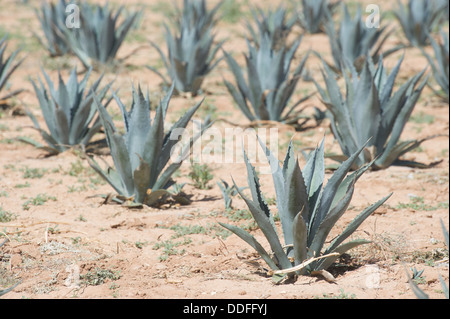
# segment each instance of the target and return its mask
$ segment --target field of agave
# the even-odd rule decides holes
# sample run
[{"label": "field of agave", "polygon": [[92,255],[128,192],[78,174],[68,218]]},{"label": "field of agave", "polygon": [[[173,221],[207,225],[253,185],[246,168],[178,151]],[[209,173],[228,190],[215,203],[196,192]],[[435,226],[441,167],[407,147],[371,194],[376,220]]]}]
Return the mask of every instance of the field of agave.
[{"label": "field of agave", "polygon": [[52,1],[0,0],[0,297],[5,298],[268,298],[297,299],[326,298],[448,298],[449,148],[449,0],[366,1],[312,0],[264,1],[242,0],[193,0],[81,1],[59,0]]}]

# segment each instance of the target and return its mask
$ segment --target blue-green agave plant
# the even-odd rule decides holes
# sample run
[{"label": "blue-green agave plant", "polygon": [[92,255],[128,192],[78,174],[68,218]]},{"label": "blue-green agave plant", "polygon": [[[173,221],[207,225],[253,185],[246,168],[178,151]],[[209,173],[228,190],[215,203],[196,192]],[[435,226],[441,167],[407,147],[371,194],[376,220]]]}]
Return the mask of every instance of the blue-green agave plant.
[{"label": "blue-green agave plant", "polygon": [[362,9],[359,5],[353,19],[346,4],[342,3],[341,8],[343,16],[339,23],[338,29],[335,26],[336,22],[332,19],[328,19],[325,25],[325,29],[329,39],[330,43],[333,60],[333,64],[329,64],[332,69],[336,72],[341,72],[344,67],[348,64],[352,65],[360,72],[368,56],[376,63],[381,55],[386,57],[404,47],[403,45],[399,45],[382,52],[382,49],[385,42],[394,30],[388,30],[388,25],[380,26],[380,28],[368,28],[362,16]]},{"label": "blue-green agave plant", "polygon": [[411,77],[395,91],[394,88],[403,58],[401,58],[389,75],[383,64],[382,56],[376,67],[369,57],[364,64],[361,74],[350,68],[344,74],[346,89],[345,96],[341,91],[334,72],[324,63],[323,77],[326,85],[326,90],[316,83],[323,102],[327,108],[333,134],[340,145],[343,155],[331,156],[336,160],[341,161],[351,156],[364,144],[369,140],[367,146],[354,162],[356,168],[374,160],[373,169],[383,169],[393,165],[403,165],[417,167],[426,167],[427,165],[412,161],[401,159],[404,154],[418,147],[421,143],[435,136],[428,137],[418,140],[400,141],[401,134],[427,82],[426,68],[421,72]]},{"label": "blue-green agave plant", "polygon": [[301,10],[298,15],[298,20],[302,28],[311,34],[315,34],[319,33],[324,32],[324,25],[327,23],[328,19],[332,19],[332,16],[335,10],[338,6],[342,0],[339,0],[332,2],[328,0],[302,0]]},{"label": "blue-green agave plant", "polygon": [[172,32],[168,25],[164,24],[166,33],[165,35],[168,54],[166,56],[158,45],[152,42],[150,43],[157,51],[160,55],[169,76],[169,80],[160,72],[155,68],[151,66],[146,66],[151,70],[160,76],[163,80],[166,86],[174,84],[177,93],[186,92],[190,92],[194,95],[198,94],[205,78],[215,67],[219,63],[221,59],[216,59],[216,54],[222,45],[223,41],[214,45],[215,37],[212,30],[217,22],[215,15],[221,3],[221,2],[208,12],[205,0],[197,1],[189,0],[185,0],[183,8],[176,20],[175,28]]},{"label": "blue-green agave plant", "polygon": [[[8,42],[7,39],[7,34],[0,40],[0,93],[5,88],[8,81],[12,74],[20,65],[24,61],[25,57],[17,61],[14,61],[21,49],[17,49],[8,56],[6,56],[6,50]],[[0,95],[0,101],[5,100],[22,92],[24,89],[18,89],[6,94],[3,96]]]},{"label": "blue-green agave plant", "polygon": [[429,35],[433,33],[433,29],[441,22],[444,17],[445,11],[448,11],[448,1],[431,0],[409,0],[406,7],[398,0],[398,7],[394,12],[395,15],[400,24],[404,34],[409,42],[411,46],[425,46],[430,44]]},{"label": "blue-green agave plant", "polygon": [[309,52],[303,57],[296,68],[291,72],[291,65],[294,59],[295,53],[301,43],[302,37],[298,38],[288,49],[285,44],[277,50],[272,48],[272,43],[269,35],[261,35],[259,43],[259,47],[254,46],[247,40],[248,53],[245,57],[246,61],[246,79],[244,76],[243,70],[232,56],[224,51],[224,53],[227,63],[234,76],[236,84],[235,85],[228,81],[224,80],[226,87],[241,111],[251,121],[275,121],[293,125],[300,128],[310,119],[298,109],[300,104],[312,96],[308,95],[291,104],[291,99],[303,72]]},{"label": "blue-green agave plant", "polygon": [[153,118],[150,117],[150,101],[147,93],[145,98],[139,86],[137,90],[133,87],[133,101],[129,111],[114,92],[113,95],[122,113],[125,132],[121,134],[104,106],[95,98],[96,104],[105,132],[107,141],[115,167],[103,169],[93,157],[88,159],[93,169],[112,186],[117,193],[119,201],[127,199],[138,205],[144,204],[152,206],[162,198],[171,195],[166,189],[174,184],[171,177],[189,155],[193,143],[210,125],[209,119],[205,120],[200,131],[196,136],[192,136],[190,143],[184,146],[176,161],[171,161],[173,147],[179,142],[178,137],[174,138],[171,133],[185,128],[203,101],[201,101],[191,108],[174,124],[168,132],[164,131],[164,126],[169,104],[174,89],[173,85],[157,107]]},{"label": "blue-green agave plant", "polygon": [[[74,146],[80,145],[84,147],[88,146],[94,135],[99,132],[102,126],[98,117],[94,101],[95,96],[101,100],[105,97],[107,90],[106,86],[100,90],[99,87],[103,74],[88,88],[88,81],[92,70],[91,68],[79,82],[77,76],[77,69],[73,68],[66,84],[58,71],[58,88],[55,87],[48,74],[42,69],[43,75],[47,83],[47,89],[39,76],[38,83],[32,80],[31,81],[38,99],[41,111],[47,127],[48,131],[42,128],[34,114],[30,110],[26,110],[26,114],[28,115],[46,143],[45,145],[30,139],[22,138],[21,140],[29,143],[40,149],[46,150],[51,154],[55,154],[66,151]],[[111,97],[106,104],[107,105],[111,99]]]},{"label": "blue-green agave plant", "polygon": [[430,86],[436,94],[448,103],[449,101],[449,36],[443,31],[441,31],[441,40],[436,40],[430,36],[430,42],[433,48],[434,53],[434,57],[433,57],[421,48],[423,53],[427,58],[432,69],[434,78],[441,90],[438,90]]},{"label": "blue-green agave plant", "polygon": [[72,1],[60,0],[56,3],[50,2],[42,2],[40,10],[41,11],[35,10],[36,15],[39,19],[44,36],[43,38],[34,33],[39,41],[48,51],[51,57],[66,55],[70,50],[64,35],[66,27],[65,25],[67,17],[66,12],[67,5],[75,3]]},{"label": "blue-green agave plant", "polygon": [[253,21],[256,25],[257,29],[253,28],[251,21],[249,19],[246,24],[252,40],[258,47],[260,39],[262,36],[270,38],[271,46],[274,49],[278,49],[286,45],[286,40],[297,20],[296,16],[288,17],[288,11],[281,5],[274,10],[269,9],[266,13],[262,8],[252,8]]},{"label": "blue-green agave plant", "polygon": [[104,6],[98,5],[92,6],[85,2],[79,4],[80,8],[80,27],[71,29],[67,28],[63,28],[66,42],[71,50],[80,60],[86,68],[107,64],[116,59],[118,51],[135,22],[139,16],[139,12],[128,14],[119,25],[119,20],[125,7],[121,6],[115,13],[110,9],[107,2]]},{"label": "blue-green agave plant", "polygon": [[[278,233],[273,214],[262,194],[260,182],[254,167],[250,163],[244,151],[244,159],[247,167],[248,183],[251,193],[251,197],[246,197],[240,189],[236,188],[248,207],[252,215],[268,242],[271,250],[267,251],[259,241],[252,235],[238,226],[220,223],[224,227],[240,237],[258,252],[274,273],[274,279],[277,283],[286,276],[291,277],[297,275],[309,274],[313,271],[327,270],[341,254],[355,247],[370,242],[364,239],[355,239],[346,241],[364,221],[369,216],[392,195],[387,196],[363,210],[360,214],[353,219],[341,233],[329,241],[328,236],[338,220],[343,216],[347,209],[353,196],[355,184],[359,177],[370,167],[371,163],[348,175],[348,173],[365,146],[361,148],[344,161],[325,184],[324,141],[311,153],[304,168],[301,170],[291,142],[281,168],[278,160],[266,146],[260,141],[261,146],[266,154],[271,169],[275,190],[278,213],[281,223],[282,236]],[[323,257],[323,259],[313,260],[305,267],[296,267],[312,258]],[[324,248],[328,242],[328,247]]]}]

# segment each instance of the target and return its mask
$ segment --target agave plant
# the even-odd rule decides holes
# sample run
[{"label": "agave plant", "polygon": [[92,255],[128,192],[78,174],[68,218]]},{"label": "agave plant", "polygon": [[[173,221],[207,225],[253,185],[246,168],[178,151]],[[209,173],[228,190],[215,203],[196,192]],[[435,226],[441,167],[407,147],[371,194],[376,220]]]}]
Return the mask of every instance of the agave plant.
[{"label": "agave plant", "polygon": [[76,145],[80,145],[87,146],[93,137],[101,128],[101,122],[97,116],[96,108],[93,104],[94,95],[100,100],[104,98],[108,87],[98,90],[99,85],[103,77],[103,75],[98,78],[89,89],[87,85],[92,69],[88,71],[81,81],[78,82],[77,75],[77,69],[73,68],[67,82],[65,84],[59,71],[58,89],[56,89],[48,74],[43,69],[42,71],[48,87],[47,89],[39,76],[38,79],[39,83],[31,81],[38,99],[40,106],[48,131],[43,129],[32,112],[29,110],[25,111],[31,119],[35,127],[39,132],[47,145],[43,145],[30,139],[21,139],[31,144],[52,154],[63,152]]},{"label": "agave plant", "polygon": [[449,21],[450,7],[450,1],[448,0],[439,0],[439,3],[437,5],[438,7],[443,8],[444,12],[444,16],[445,20]]},{"label": "agave plant", "polygon": [[172,133],[185,128],[200,105],[201,101],[185,113],[172,127],[166,134],[164,130],[164,123],[168,108],[169,102],[173,92],[173,85],[156,110],[154,118],[150,119],[150,104],[149,97],[145,98],[140,88],[136,91],[133,85],[133,100],[130,111],[127,111],[125,106],[114,92],[113,95],[122,112],[125,129],[125,133],[121,135],[113,122],[110,115],[97,99],[95,99],[99,114],[106,133],[106,137],[111,153],[115,168],[108,167],[105,171],[93,158],[89,158],[89,163],[114,189],[118,193],[117,200],[123,198],[132,200],[134,204],[142,204],[153,205],[162,197],[170,194],[166,189],[175,183],[171,178],[173,174],[181,165],[184,159],[188,156],[193,142],[209,127],[210,123],[206,119],[201,131],[196,136],[192,137],[190,143],[184,146],[177,159],[169,164],[173,152],[172,148],[178,143],[178,138],[173,138]]},{"label": "agave plant", "polygon": [[[276,275],[283,274],[275,280],[281,280],[286,274],[291,277],[296,273],[300,275],[316,271],[326,270],[341,254],[359,245],[368,243],[368,240],[358,239],[344,242],[361,224],[370,215],[392,195],[389,195],[363,210],[338,236],[333,239],[327,248],[323,249],[328,236],[338,220],[342,217],[349,205],[352,198],[356,181],[368,168],[369,164],[350,174],[347,174],[363,148],[361,148],[344,162],[334,173],[325,185],[324,146],[324,139],[319,146],[312,152],[303,170],[301,170],[291,142],[281,168],[279,161],[261,141],[261,146],[265,152],[271,169],[276,195],[277,208],[284,240],[283,245],[274,222],[273,214],[269,208],[262,194],[259,179],[254,168],[244,152],[244,159],[247,167],[248,183],[251,193],[251,198],[247,198],[238,188],[240,196],[244,199],[252,215],[268,242],[274,256],[267,252],[254,236],[236,226],[221,223],[221,225],[236,234],[256,250]],[[305,261],[314,257],[306,268],[300,267]]]},{"label": "agave plant", "polygon": [[237,87],[226,80],[223,80],[229,92],[233,97],[239,108],[250,121],[262,120],[275,121],[297,125],[299,128],[307,122],[308,118],[299,121],[304,115],[297,108],[300,104],[308,99],[311,95],[306,96],[288,107],[288,105],[304,69],[309,53],[306,54],[291,75],[290,69],[294,55],[301,42],[301,37],[295,41],[289,49],[284,46],[278,50],[272,49],[271,39],[266,35],[261,35],[259,48],[254,47],[247,39],[247,44],[249,52],[245,57],[247,66],[247,81],[245,80],[241,68],[230,54],[224,52],[227,63],[235,78]]},{"label": "agave plant", "polygon": [[[333,59],[334,65],[330,65],[334,70],[338,72],[342,71],[344,65],[351,64],[359,71],[360,71],[367,56],[371,57],[373,61],[377,62],[384,44],[387,39],[393,30],[388,31],[386,25],[379,28],[371,28],[367,27],[363,20],[362,15],[361,7],[359,6],[355,15],[352,20],[347,6],[342,2],[343,17],[337,30],[335,27],[335,22],[330,18],[324,27],[329,38]],[[399,50],[404,46],[400,45],[383,52],[385,57]]]},{"label": "agave plant", "polygon": [[298,19],[301,26],[306,31],[311,34],[315,34],[319,33],[324,32],[324,26],[327,22],[327,20],[332,18],[332,15],[335,9],[341,1],[330,2],[329,0],[302,0],[302,6],[301,11],[298,15]]},{"label": "agave plant", "polygon": [[441,40],[439,43],[430,36],[430,41],[434,51],[434,59],[422,49],[423,54],[425,55],[429,62],[433,71],[434,78],[440,87],[442,92],[432,88],[435,93],[440,96],[448,103],[449,101],[449,39],[448,35],[441,31]]},{"label": "agave plant", "polygon": [[253,28],[251,23],[247,20],[247,27],[253,40],[258,47],[261,35],[268,36],[272,44],[272,48],[276,50],[283,46],[296,21],[296,17],[293,16],[287,20],[287,12],[285,8],[280,5],[275,11],[269,10],[265,13],[261,8],[252,9],[253,19],[257,27],[257,31]]},{"label": "agave plant", "polygon": [[[237,195],[238,191],[235,185],[230,186],[227,182],[222,179],[221,178],[221,182],[216,182],[219,187],[221,191],[224,201],[225,210],[232,209],[232,197]],[[246,187],[242,187],[238,190],[242,191]]]},{"label": "agave plant", "polygon": [[214,26],[217,22],[217,13],[222,4],[221,2],[214,7],[209,10],[207,9],[206,0],[183,0],[183,7],[175,6],[175,23],[179,30],[183,27],[183,24],[187,24],[191,28],[197,27],[200,32],[206,32],[209,28]]},{"label": "agave plant", "polygon": [[412,46],[425,46],[429,44],[429,36],[433,31],[434,28],[439,24],[448,5],[444,2],[435,0],[431,1],[427,0],[409,0],[407,7],[405,7],[399,0],[397,9],[394,13],[402,28],[404,34]]},{"label": "agave plant", "polygon": [[412,77],[397,90],[393,93],[397,75],[404,57],[402,57],[388,76],[381,57],[376,68],[370,59],[366,61],[360,76],[353,68],[351,76],[344,72],[347,90],[345,97],[341,92],[334,73],[324,64],[323,76],[326,84],[326,90],[316,84],[323,101],[329,112],[332,132],[339,143],[344,156],[334,156],[334,159],[341,160],[349,157],[368,140],[367,148],[361,153],[355,161],[355,167],[359,167],[375,159],[373,169],[384,169],[391,165],[403,165],[419,167],[425,167],[424,164],[399,159],[402,155],[416,148],[430,137],[418,140],[399,141],[401,134],[427,81],[427,77],[420,82],[424,75],[426,69]]},{"label": "agave plant", "polygon": [[42,2],[40,13],[36,8],[35,13],[39,20],[44,34],[45,42],[42,38],[35,34],[40,43],[47,49],[52,57],[61,56],[69,52],[69,47],[65,40],[64,29],[67,29],[65,25],[66,17],[66,9],[70,3],[65,0],[61,0],[56,3]]},{"label": "agave plant", "polygon": [[119,19],[124,7],[120,7],[114,14],[110,9],[107,2],[104,6],[97,5],[92,7],[85,2],[80,4],[80,28],[72,28],[74,29],[63,28],[66,41],[70,48],[83,64],[87,68],[101,64],[107,64],[115,59],[118,51],[128,33],[133,26],[139,13],[130,14],[119,24]]},{"label": "agave plant", "polygon": [[166,57],[161,49],[155,43],[151,42],[160,55],[169,76],[170,81],[155,68],[151,66],[146,66],[160,76],[166,85],[174,84],[177,92],[190,92],[194,95],[198,94],[205,77],[218,63],[220,59],[215,59],[217,52],[223,43],[219,43],[214,46],[214,37],[212,30],[216,22],[214,15],[219,7],[220,3],[210,11],[206,10],[205,0],[195,2],[190,0],[185,0],[182,15],[178,17],[176,30],[172,33],[167,25],[164,24],[166,35],[166,43],[168,51],[168,56]]},{"label": "agave plant", "polygon": [[[7,45],[7,34],[5,37],[0,40],[0,93],[4,87],[5,88],[8,80],[12,74],[19,66],[25,58],[23,58],[16,62],[14,60],[21,49],[18,49],[12,53],[7,57],[4,58]],[[4,96],[0,96],[0,102],[18,94],[23,91],[23,89],[19,89],[9,93]]]}]

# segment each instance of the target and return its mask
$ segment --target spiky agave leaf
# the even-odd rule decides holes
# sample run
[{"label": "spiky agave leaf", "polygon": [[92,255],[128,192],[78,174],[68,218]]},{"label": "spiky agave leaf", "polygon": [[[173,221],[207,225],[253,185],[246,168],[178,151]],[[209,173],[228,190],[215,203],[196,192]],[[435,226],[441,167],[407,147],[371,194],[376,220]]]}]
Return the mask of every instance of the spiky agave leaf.
[{"label": "spiky agave leaf", "polygon": [[306,30],[308,33],[313,34],[324,32],[324,25],[327,21],[327,20],[332,18],[332,15],[337,7],[341,1],[340,0],[332,2],[328,0],[302,0],[302,4],[301,11],[299,14],[299,22],[302,28]]},{"label": "spiky agave leaf", "polygon": [[287,37],[288,37],[296,21],[296,17],[294,16],[287,18],[287,10],[281,5],[274,10],[269,9],[266,13],[261,7],[252,8],[253,22],[256,24],[257,30],[254,29],[250,21],[247,21],[247,27],[249,31],[253,42],[259,47],[260,36],[264,35],[269,37],[271,42],[271,47],[276,50],[285,45]]},{"label": "spiky agave leaf", "polygon": [[[113,95],[122,113],[125,130],[124,134],[120,134],[104,106],[96,99],[96,104],[106,135],[115,168],[109,167],[104,171],[92,157],[89,161],[92,167],[113,187],[119,195],[131,198],[137,203],[151,205],[161,197],[170,193],[165,190],[173,184],[171,177],[188,155],[192,144],[200,135],[192,137],[189,145],[185,146],[178,159],[172,163],[169,163],[171,157],[172,147],[179,141],[171,135],[175,130],[184,129],[200,105],[201,101],[185,113],[172,127],[166,134],[164,130],[164,123],[173,89],[173,85],[161,102],[155,112],[153,120],[150,116],[150,102],[148,96],[144,97],[140,87],[136,90],[133,85],[133,101],[129,112],[115,93]],[[206,120],[199,134],[202,134],[211,124]]]},{"label": "spiky agave leaf", "polygon": [[[6,50],[8,42],[7,39],[7,34],[0,41],[0,93],[5,86],[8,80],[11,76],[14,71],[18,68],[23,61],[24,61],[25,57],[15,62],[14,60],[20,51],[20,49],[16,50],[6,57]],[[0,96],[0,101],[1,101],[16,95],[23,91],[23,89],[19,89],[6,94],[4,97]]]},{"label": "spiky agave leaf", "polygon": [[[373,61],[377,62],[384,44],[387,39],[394,30],[388,30],[386,25],[379,28],[368,28],[365,24],[363,20],[361,7],[359,6],[353,18],[352,18],[346,5],[342,2],[341,9],[344,15],[337,29],[333,20],[329,18],[325,26],[326,32],[329,38],[334,64],[329,66],[339,73],[347,65],[352,65],[359,71],[361,70],[367,57],[370,56]],[[404,46],[400,45],[383,52],[383,56],[387,56],[401,49]]]},{"label": "spiky agave leaf", "polygon": [[167,57],[159,46],[152,42],[151,44],[161,56],[170,79],[166,79],[157,69],[151,66],[146,66],[157,74],[162,78],[166,85],[174,84],[177,92],[190,92],[194,95],[198,94],[205,77],[212,71],[221,59],[216,59],[216,54],[222,45],[223,41],[214,45],[215,37],[213,33],[213,28],[216,24],[216,20],[214,16],[221,3],[208,12],[206,9],[206,5],[204,0],[198,1],[185,0],[183,10],[179,15],[177,19],[176,29],[171,31],[168,26],[164,23],[167,49]]},{"label": "spiky agave leaf", "polygon": [[394,12],[394,13],[402,28],[404,34],[412,46],[424,46],[429,44],[429,35],[432,34],[434,28],[442,19],[446,8],[448,8],[448,3],[436,1],[422,0],[409,0],[406,7],[398,0],[398,8]]},{"label": "spiky agave leaf", "polygon": [[442,93],[432,87],[433,91],[438,95],[444,99],[448,104],[449,100],[449,36],[445,32],[441,30],[441,39],[439,42],[432,38],[434,37],[429,36],[429,41],[430,41],[434,51],[434,58],[432,57],[421,48],[423,53],[427,58],[432,69],[434,78],[436,82],[437,82],[441,89]]},{"label": "spiky agave leaf", "polygon": [[44,47],[49,51],[50,56],[54,57],[57,56],[61,56],[69,52],[69,47],[64,38],[64,29],[68,29],[65,25],[66,21],[66,9],[69,4],[73,3],[73,1],[60,0],[56,3],[42,2],[40,12],[36,8],[35,13],[39,20],[44,36],[45,41],[41,37],[34,33],[34,34],[42,45]]},{"label": "spiky agave leaf", "polygon": [[138,12],[127,15],[119,25],[119,20],[124,7],[120,7],[116,12],[111,11],[107,3],[103,6],[97,5],[91,7],[88,3],[84,2],[80,4],[80,28],[71,29],[63,28],[66,42],[70,48],[83,64],[87,68],[96,66],[99,64],[108,64],[116,58],[117,53],[125,38],[133,26],[139,14]]},{"label": "spiky agave leaf", "polygon": [[296,108],[303,102],[308,99],[311,95],[306,96],[294,103],[290,104],[291,99],[305,66],[309,53],[305,55],[295,70],[291,74],[291,66],[294,55],[300,44],[302,38],[300,38],[289,48],[283,47],[278,50],[272,49],[271,40],[267,35],[262,35],[258,49],[247,40],[248,53],[245,57],[246,61],[247,78],[245,79],[241,68],[233,57],[229,54],[224,52],[227,63],[236,80],[236,86],[224,79],[225,85],[240,109],[250,121],[261,120],[277,121],[296,125],[300,128],[308,120],[298,121],[304,115]]},{"label": "spiky agave leaf", "polygon": [[77,78],[77,70],[76,66],[71,72],[70,76],[66,84],[63,79],[60,72],[58,72],[58,88],[56,89],[48,74],[43,69],[42,72],[47,84],[47,89],[39,76],[38,83],[32,80],[31,81],[38,99],[41,111],[45,121],[48,131],[44,130],[39,124],[35,116],[30,110],[26,110],[27,114],[33,122],[35,128],[39,131],[47,146],[40,145],[35,142],[24,140],[55,154],[66,150],[76,145],[80,145],[87,146],[92,138],[101,129],[101,124],[98,117],[96,117],[97,112],[93,103],[94,96],[97,96],[99,100],[103,99],[107,91],[107,86],[100,90],[99,86],[103,76],[102,74],[88,89],[87,83],[91,73],[90,69],[79,82]]},{"label": "spiky agave leaf", "polygon": [[187,23],[187,26],[191,28],[197,28],[202,33],[207,31],[211,27],[217,24],[218,19],[221,18],[217,14],[223,2],[220,2],[212,8],[210,9],[207,8],[207,4],[205,0],[183,0],[183,6],[181,7],[175,6],[176,15],[175,18],[175,22],[179,30]]},{"label": "spiky agave leaf", "polygon": [[366,61],[360,75],[353,69],[349,75],[344,71],[344,76],[346,83],[346,96],[342,94],[334,74],[324,62],[323,76],[326,86],[326,91],[315,82],[324,103],[328,110],[333,134],[337,140],[345,157],[350,156],[368,140],[367,148],[360,155],[355,163],[355,169],[375,159],[373,169],[384,169],[391,165],[400,165],[405,164],[422,166],[422,164],[401,162],[400,157],[430,138],[400,142],[400,136],[415,106],[426,83],[427,79],[423,79],[426,69],[412,77],[394,93],[394,85],[403,59],[402,57],[389,75],[388,75],[381,58],[376,68],[370,59]]},{"label": "spiky agave leaf", "polygon": [[2,296],[10,292],[11,291],[21,283],[19,282],[16,283],[10,287],[6,289],[0,290],[0,296]]},{"label": "spiky agave leaf", "polygon": [[[220,223],[225,227],[237,235],[257,250],[272,269],[287,269],[300,264],[308,258],[335,253],[337,254],[312,263],[298,274],[303,274],[307,271],[321,270],[329,267],[337,257],[353,247],[369,242],[365,240],[356,240],[343,243],[361,224],[364,220],[388,199],[391,195],[384,198],[370,206],[354,219],[340,235],[334,239],[329,247],[323,253],[322,248],[335,224],[343,215],[348,207],[352,198],[355,184],[358,179],[370,166],[373,162],[352,173],[348,174],[358,156],[363,151],[364,145],[341,165],[324,186],[324,178],[325,174],[324,161],[323,141],[311,154],[303,171],[299,167],[291,142],[282,166],[279,165],[278,160],[266,146],[260,141],[261,146],[265,152],[271,169],[276,195],[278,212],[281,222],[284,241],[284,245],[281,244],[281,237],[277,234],[272,215],[261,193],[259,181],[254,168],[243,153],[247,169],[248,181],[252,196],[251,200],[240,193],[269,243],[275,259],[268,258],[269,255],[260,243],[252,236],[238,227]],[[285,251],[279,247],[287,247]]]}]

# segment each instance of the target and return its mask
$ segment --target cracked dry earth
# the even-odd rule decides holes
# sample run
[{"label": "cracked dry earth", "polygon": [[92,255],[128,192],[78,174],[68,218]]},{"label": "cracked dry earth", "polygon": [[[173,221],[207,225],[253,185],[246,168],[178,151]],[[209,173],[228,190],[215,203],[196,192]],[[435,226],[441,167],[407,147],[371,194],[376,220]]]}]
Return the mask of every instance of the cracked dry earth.
[{"label": "cracked dry earth", "polygon": [[[15,140],[23,135],[40,141],[40,136],[30,128],[31,120],[21,114],[21,107],[27,106],[43,121],[29,78],[38,75],[41,65],[55,78],[59,67],[66,76],[71,67],[79,62],[73,57],[50,58],[32,35],[31,30],[40,31],[32,7],[13,0],[1,0],[0,5],[0,32],[10,31],[10,50],[21,45],[28,57],[11,79],[12,88],[26,88],[25,92],[9,102],[14,105],[14,112],[9,108],[2,111],[0,121],[0,242],[9,239],[0,249],[0,287],[6,287],[20,281],[19,285],[3,298],[233,298],[282,298],[343,298],[398,299],[415,297],[407,281],[405,267],[410,275],[412,267],[424,271],[417,285],[432,298],[444,298],[439,275],[448,283],[448,255],[440,223],[441,218],[448,230],[449,157],[448,146],[449,115],[448,106],[435,97],[430,87],[425,89],[402,135],[402,139],[416,139],[435,134],[448,134],[425,142],[418,150],[406,154],[406,158],[426,163],[442,161],[428,170],[393,166],[385,170],[365,173],[357,183],[351,205],[329,238],[336,236],[362,209],[391,192],[393,196],[361,225],[352,237],[369,239],[372,243],[352,250],[330,269],[336,280],[332,284],[319,277],[301,277],[293,283],[274,285],[268,276],[266,266],[248,244],[218,226],[219,221],[237,224],[252,230],[254,236],[265,244],[263,236],[248,216],[245,204],[238,196],[233,198],[234,211],[226,211],[217,181],[235,179],[239,186],[246,186],[246,170],[243,164],[208,163],[213,178],[208,189],[196,189],[189,177],[190,165],[184,164],[176,176],[177,183],[187,183],[183,189],[192,201],[190,205],[135,209],[113,204],[103,204],[103,199],[95,195],[112,193],[112,189],[99,178],[77,151],[69,151],[57,156],[45,157],[45,153]],[[106,72],[104,81],[115,79],[114,88],[120,88],[121,97],[128,106],[131,99],[130,82],[139,82],[150,91],[155,102],[161,95],[160,81],[145,65],[160,65],[159,56],[148,44],[148,40],[164,44],[162,28],[164,1],[126,1],[130,10],[143,4],[145,17],[139,29],[133,31],[119,52],[119,56],[125,56],[137,49],[124,64]],[[182,111],[205,96],[205,101],[197,117],[212,113],[218,121],[213,125],[223,131],[233,123],[244,126],[248,124],[234,105],[222,82],[222,77],[231,77],[223,60],[205,80],[205,94],[199,97],[177,96],[172,99],[169,109],[168,120],[173,122]],[[327,151],[340,151],[329,130],[329,123],[325,121],[317,127],[296,133],[284,126],[277,127],[281,159],[292,136],[297,149],[316,146],[325,134]],[[244,52],[243,24],[221,21],[217,28],[217,39],[229,38],[224,45],[225,51]],[[418,49],[407,49],[399,77],[402,82],[425,67],[426,60]],[[299,57],[311,48],[330,58],[328,41],[325,35],[306,35],[298,53]],[[262,187],[272,210],[276,211],[271,176],[261,175]],[[296,93],[297,97],[314,90],[314,83],[301,81]],[[312,75],[319,74],[320,62],[312,56],[307,64]],[[386,42],[386,49],[402,40],[401,32],[397,32]],[[394,65],[402,53],[397,53],[385,59],[390,66]],[[308,103],[324,109],[319,99],[315,95]],[[390,1],[379,1],[382,8],[392,6]],[[120,113],[114,104],[109,111]],[[257,2],[267,8],[269,1]],[[299,156],[301,168],[306,163]]]}]

